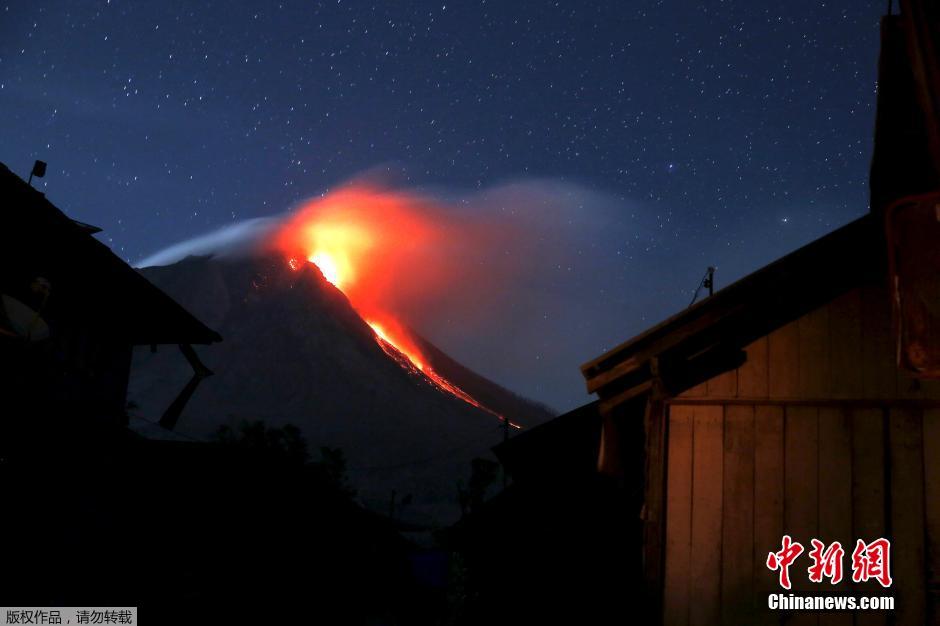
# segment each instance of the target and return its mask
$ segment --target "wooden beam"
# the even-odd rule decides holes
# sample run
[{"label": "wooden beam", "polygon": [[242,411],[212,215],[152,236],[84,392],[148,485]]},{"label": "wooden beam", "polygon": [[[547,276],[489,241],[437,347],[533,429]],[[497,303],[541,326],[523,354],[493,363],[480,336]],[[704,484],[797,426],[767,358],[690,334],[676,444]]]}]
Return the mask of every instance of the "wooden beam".
[{"label": "wooden beam", "polygon": [[657,390],[651,393],[646,405],[644,430],[646,434],[644,502],[642,514],[644,526],[643,565],[647,599],[650,609],[649,615],[662,615],[662,610],[666,544],[666,530],[665,523],[666,511],[667,451],[666,444],[669,434],[667,413],[660,392]]},{"label": "wooden beam", "polygon": [[662,608],[663,624],[670,626],[688,626],[690,609],[690,572],[692,561],[691,546],[693,433],[694,407],[675,407],[669,410],[666,506],[664,560],[664,579]]},{"label": "wooden beam", "polygon": [[935,409],[940,408],[940,399],[896,398],[841,399],[827,398],[768,398],[728,397],[690,397],[683,396],[670,398],[665,401],[668,405],[684,405],[688,406],[717,404],[732,405],[779,406],[845,407],[856,408],[887,408],[892,407],[916,409]]},{"label": "wooden beam", "polygon": [[159,425],[168,430],[174,430],[184,409],[202,380],[214,374],[210,369],[203,364],[190,344],[180,344],[179,347],[182,353],[186,358],[193,370],[193,375],[186,385],[168,407],[159,420]]},{"label": "wooden beam", "polygon": [[650,391],[653,385],[652,381],[648,380],[640,384],[625,390],[609,398],[602,398],[599,402],[599,408],[602,414],[611,412],[620,405],[630,400]]}]

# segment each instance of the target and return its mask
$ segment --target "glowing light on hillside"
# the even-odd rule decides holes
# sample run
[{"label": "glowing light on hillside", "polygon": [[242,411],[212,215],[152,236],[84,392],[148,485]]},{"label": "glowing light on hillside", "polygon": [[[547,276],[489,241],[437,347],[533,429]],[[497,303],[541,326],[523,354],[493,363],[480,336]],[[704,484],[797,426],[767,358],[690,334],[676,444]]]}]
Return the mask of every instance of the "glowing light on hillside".
[{"label": "glowing light on hillside", "polygon": [[317,266],[325,279],[341,290],[373,331],[382,350],[405,369],[424,378],[439,389],[475,407],[504,419],[435,371],[420,344],[393,312],[390,303],[403,300],[417,303],[408,297],[416,291],[455,288],[446,272],[432,263],[416,263],[410,253],[420,248],[447,245],[441,226],[432,219],[432,213],[420,198],[364,187],[350,186],[315,200],[300,208],[277,234],[275,244],[286,254],[291,269],[300,269],[298,259],[306,259]]},{"label": "glowing light on hillside", "polygon": [[343,282],[340,267],[334,258],[330,253],[323,251],[318,251],[309,256],[309,261],[315,264],[320,270],[326,280],[338,288],[342,288]]}]

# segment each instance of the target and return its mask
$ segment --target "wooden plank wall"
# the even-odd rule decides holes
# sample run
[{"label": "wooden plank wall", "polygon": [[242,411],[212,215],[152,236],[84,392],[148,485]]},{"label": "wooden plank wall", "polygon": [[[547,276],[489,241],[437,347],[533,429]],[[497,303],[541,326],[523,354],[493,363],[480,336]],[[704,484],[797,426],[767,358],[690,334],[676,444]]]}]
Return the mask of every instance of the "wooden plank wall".
[{"label": "wooden plank wall", "polygon": [[[664,623],[668,625],[714,624],[913,625],[936,623],[940,557],[940,409],[839,407],[796,404],[681,404],[681,400],[669,407],[664,588]],[[768,552],[778,550],[784,532],[804,545],[806,552],[791,569],[794,593],[872,595],[895,595],[896,612],[771,612],[767,607],[767,594],[780,592],[776,574],[765,567]],[[892,539],[893,588],[885,591],[875,582],[851,584],[851,554],[857,538],[871,541],[882,536]],[[838,539],[845,549],[845,578],[839,586],[809,583],[806,571],[813,537],[829,543]]]},{"label": "wooden plank wall", "polygon": [[[856,536],[860,538],[872,538],[883,536],[887,527],[887,516],[886,504],[888,497],[886,482],[884,438],[885,434],[884,411],[879,409],[864,409],[853,412],[852,463],[852,509],[853,529]],[[877,612],[871,612],[855,615],[856,626],[884,626],[887,622],[887,616]]]},{"label": "wooden plank wall", "polygon": [[[741,367],[711,379],[671,400],[668,423],[664,607],[664,624],[796,624],[860,626],[940,624],[940,404],[940,381],[919,381],[896,368],[888,294],[884,288],[872,286],[854,290],[747,346],[747,360]],[[792,570],[795,592],[828,592],[896,596],[896,612],[787,614],[766,609],[767,594],[780,591],[774,574],[765,567],[767,552],[777,549],[785,531],[810,549],[810,539],[839,540],[846,550],[846,579],[835,589],[807,582],[808,554]],[[851,553],[858,537],[869,541],[884,536],[892,540],[894,586],[886,593],[877,583],[851,584]]]},{"label": "wooden plank wall", "polygon": [[925,498],[926,539],[925,554],[927,566],[927,581],[926,588],[928,613],[927,617],[930,624],[940,625],[940,480],[936,480],[940,473],[940,409],[926,410],[923,416],[923,454],[925,485]]},{"label": "wooden plank wall", "polygon": [[680,394],[683,398],[831,400],[835,399],[880,400],[896,398],[940,400],[940,381],[920,381],[896,369],[888,293],[885,289],[873,286],[853,290],[822,307],[782,327],[746,347],[747,360],[740,368],[725,373]]}]

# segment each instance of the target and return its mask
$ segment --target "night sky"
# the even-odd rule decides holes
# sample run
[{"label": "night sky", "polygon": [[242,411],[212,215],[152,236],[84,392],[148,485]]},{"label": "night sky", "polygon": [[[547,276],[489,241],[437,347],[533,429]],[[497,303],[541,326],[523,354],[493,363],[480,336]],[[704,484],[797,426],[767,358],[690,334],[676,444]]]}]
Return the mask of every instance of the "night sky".
[{"label": "night sky", "polygon": [[567,257],[547,265],[535,284],[520,285],[520,294],[541,293],[491,329],[503,351],[495,358],[491,342],[438,329],[430,335],[465,362],[511,387],[563,409],[586,401],[578,365],[687,304],[706,266],[717,265],[719,287],[867,211],[867,177],[872,145],[880,1],[783,2],[678,0],[622,2],[463,1],[415,2],[111,2],[33,0],[0,5],[0,161],[25,178],[35,158],[49,162],[48,175],[37,185],[71,216],[106,229],[99,237],[131,263],[174,243],[241,220],[274,214],[369,170],[392,171],[401,183],[453,197],[476,198],[514,183],[545,193],[565,188],[574,199],[567,217],[550,226]]}]

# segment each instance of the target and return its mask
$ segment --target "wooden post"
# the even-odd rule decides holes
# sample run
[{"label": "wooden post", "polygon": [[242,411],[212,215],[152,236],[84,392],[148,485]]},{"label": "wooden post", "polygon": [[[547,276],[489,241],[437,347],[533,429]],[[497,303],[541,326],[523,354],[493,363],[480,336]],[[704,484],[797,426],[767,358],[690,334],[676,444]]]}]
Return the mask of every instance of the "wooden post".
[{"label": "wooden post", "polygon": [[654,378],[647,402],[644,416],[645,448],[645,475],[644,504],[642,512],[643,522],[643,565],[650,616],[659,624],[662,619],[662,612],[665,552],[665,520],[666,458],[667,454],[666,445],[668,434],[668,420],[666,415],[664,387],[659,377],[658,361],[654,360],[652,367]]}]

